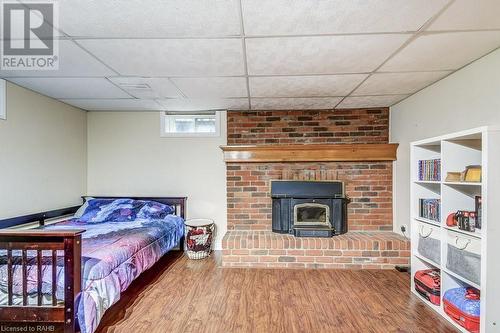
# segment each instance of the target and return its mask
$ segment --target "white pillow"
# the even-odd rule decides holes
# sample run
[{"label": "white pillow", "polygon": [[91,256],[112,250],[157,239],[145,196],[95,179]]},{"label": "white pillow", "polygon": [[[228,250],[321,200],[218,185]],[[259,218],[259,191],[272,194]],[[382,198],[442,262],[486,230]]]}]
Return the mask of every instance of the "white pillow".
[{"label": "white pillow", "polygon": [[96,198],[90,197],[85,197],[85,202],[77,211],[74,215],[74,218],[78,218],[82,217],[85,211],[88,206],[89,201],[94,199]]}]

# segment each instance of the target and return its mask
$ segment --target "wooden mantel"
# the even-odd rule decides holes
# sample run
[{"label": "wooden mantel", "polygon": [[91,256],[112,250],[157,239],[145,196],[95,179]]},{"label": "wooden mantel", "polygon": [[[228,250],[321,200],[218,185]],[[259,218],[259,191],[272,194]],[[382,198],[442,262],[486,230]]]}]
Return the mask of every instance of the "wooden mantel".
[{"label": "wooden mantel", "polygon": [[225,162],[240,163],[275,162],[327,162],[350,161],[392,161],[396,160],[396,152],[399,144],[304,144],[302,145],[256,145],[220,146],[224,153]]}]

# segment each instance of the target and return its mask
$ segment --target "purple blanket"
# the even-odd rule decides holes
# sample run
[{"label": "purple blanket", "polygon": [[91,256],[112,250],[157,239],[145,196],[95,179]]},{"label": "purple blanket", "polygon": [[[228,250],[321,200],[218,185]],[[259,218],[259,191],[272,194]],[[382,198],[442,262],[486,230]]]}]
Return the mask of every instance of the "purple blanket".
[{"label": "purple blanket", "polygon": [[[161,219],[137,219],[132,221],[120,222],[86,223],[73,219],[44,227],[48,229],[85,229],[82,245],[82,291],[77,298],[77,319],[82,333],[91,333],[95,331],[105,311],[120,299],[120,295],[141,273],[149,268],[178,243],[184,232],[183,218],[173,215],[168,215]],[[51,305],[51,265],[50,252],[43,253],[43,304]],[[5,251],[0,251],[0,304],[7,304],[7,273]],[[30,303],[36,304],[37,284],[37,266],[33,263],[28,270],[28,290]],[[17,304],[22,304],[22,274],[19,262],[14,261],[14,282],[13,289],[16,296],[13,301]],[[63,301],[64,279],[64,273],[62,265],[62,259],[63,253],[58,253],[57,286],[57,301]],[[28,256],[33,260],[37,253],[29,251]],[[14,251],[14,255],[19,256],[19,251]]]}]

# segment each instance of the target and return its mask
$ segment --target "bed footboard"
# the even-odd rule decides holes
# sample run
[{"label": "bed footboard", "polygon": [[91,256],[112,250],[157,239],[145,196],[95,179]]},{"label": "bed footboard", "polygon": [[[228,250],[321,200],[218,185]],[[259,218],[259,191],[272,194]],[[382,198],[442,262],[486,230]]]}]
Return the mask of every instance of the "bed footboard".
[{"label": "bed footboard", "polygon": [[[28,332],[35,332],[39,331],[72,333],[76,331],[75,320],[75,298],[81,290],[81,235],[85,230],[0,230],[0,252],[4,258],[0,265],[5,266],[7,281],[2,281],[7,287],[7,300],[0,305],[0,324],[5,327],[17,328],[22,327]],[[42,284],[44,265],[46,271],[50,266],[51,285],[50,292],[51,305],[43,301]],[[64,302],[58,302],[56,295],[58,291],[57,280],[58,266],[64,269]],[[28,280],[34,281],[32,274],[36,274],[36,295],[28,291]],[[14,290],[16,285],[20,289]],[[22,281],[18,280],[20,274]],[[19,273],[15,274],[16,269]]]}]

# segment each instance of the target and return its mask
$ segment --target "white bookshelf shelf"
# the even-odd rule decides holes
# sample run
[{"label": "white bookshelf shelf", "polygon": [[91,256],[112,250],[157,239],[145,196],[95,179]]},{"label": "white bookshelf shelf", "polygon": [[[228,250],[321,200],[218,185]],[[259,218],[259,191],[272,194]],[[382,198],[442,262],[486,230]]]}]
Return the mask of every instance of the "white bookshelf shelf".
[{"label": "white bookshelf shelf", "polygon": [[469,280],[454,272],[450,270],[445,267],[441,267],[441,271],[443,271],[457,279],[466,284],[480,290],[480,285],[477,284]]},{"label": "white bookshelf shelf", "polygon": [[482,233],[480,229],[476,229],[476,231],[475,232],[471,232],[459,229],[458,227],[452,227],[446,226],[443,228],[456,232],[461,233],[465,235],[477,238],[482,238]]},{"label": "white bookshelf shelf", "polygon": [[[500,156],[497,149],[500,145],[500,128],[482,127],[418,141],[411,144],[411,200],[410,207],[411,229],[411,255],[412,291],[425,303],[449,321],[462,332],[467,332],[449,318],[444,311],[443,306],[435,306],[415,292],[413,277],[417,270],[436,268],[441,270],[441,295],[450,289],[462,286],[470,286],[481,290],[481,322],[480,333],[499,332],[500,318],[500,289],[497,284],[500,279],[500,261],[498,257],[500,250],[500,220]],[[461,172],[469,165],[482,165],[482,182],[472,182],[422,181],[418,180],[418,160],[441,159],[441,178],[445,179],[448,172]],[[453,271],[446,267],[449,245],[457,247],[453,251],[463,250],[480,256],[480,282],[476,283],[454,272],[460,271],[460,265],[456,266]],[[482,221],[481,229],[470,232],[446,225],[446,216],[459,210],[475,211],[475,196],[482,196]],[[419,217],[419,199],[440,199],[440,210],[441,222]],[[440,264],[421,255],[418,251],[419,238],[427,236],[440,241],[429,249],[440,252],[429,257],[441,257]],[[468,259],[463,258],[465,264]],[[465,248],[461,249],[462,243]]]},{"label": "white bookshelf shelf", "polygon": [[434,184],[438,185],[442,183],[439,181],[428,181],[420,180],[416,180],[415,183],[418,184]]},{"label": "white bookshelf shelf", "polygon": [[414,217],[414,219],[420,222],[422,222],[436,226],[440,227],[440,222],[438,221],[433,220],[421,217]]},{"label": "white bookshelf shelf", "polygon": [[415,291],[415,295],[419,298],[425,303],[432,308],[432,309],[440,314],[442,314],[443,310],[442,310],[441,306],[436,305],[431,303],[430,301],[426,299],[416,292]]},{"label": "white bookshelf shelf", "polygon": [[415,256],[426,263],[436,268],[440,269],[441,267],[441,265],[437,263],[432,260],[425,257],[421,255],[417,252],[416,254],[415,252]]},{"label": "white bookshelf shelf", "polygon": [[479,182],[443,182],[443,184],[453,186],[477,186],[479,187],[483,184]]}]

